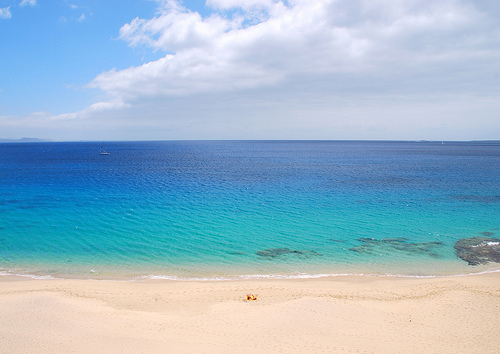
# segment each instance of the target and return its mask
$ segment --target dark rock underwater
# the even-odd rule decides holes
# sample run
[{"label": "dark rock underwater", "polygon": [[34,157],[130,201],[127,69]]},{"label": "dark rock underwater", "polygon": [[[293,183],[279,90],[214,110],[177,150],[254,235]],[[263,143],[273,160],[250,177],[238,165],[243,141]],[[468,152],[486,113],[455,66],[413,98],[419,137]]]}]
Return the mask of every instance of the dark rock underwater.
[{"label": "dark rock underwater", "polygon": [[[456,242],[454,247],[457,255],[461,260],[467,261],[469,265],[474,266],[491,262],[500,263],[500,238],[487,237],[483,236],[477,236],[475,237],[462,239]],[[493,233],[488,233],[489,235]]]}]

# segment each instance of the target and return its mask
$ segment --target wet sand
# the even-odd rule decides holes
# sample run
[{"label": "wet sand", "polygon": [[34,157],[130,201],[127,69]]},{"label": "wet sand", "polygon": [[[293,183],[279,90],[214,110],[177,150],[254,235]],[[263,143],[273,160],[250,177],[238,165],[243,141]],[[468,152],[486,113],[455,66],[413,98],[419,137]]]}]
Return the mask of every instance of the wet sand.
[{"label": "wet sand", "polygon": [[[500,346],[500,272],[456,277],[413,278],[347,276],[318,279],[184,282],[180,281],[154,281],[132,282],[84,280],[36,280],[5,276],[0,278],[0,353],[97,353],[155,353],[159,352],[180,353],[341,353],[345,352],[378,353],[499,353]],[[258,294],[258,301],[244,301],[247,293]]]}]

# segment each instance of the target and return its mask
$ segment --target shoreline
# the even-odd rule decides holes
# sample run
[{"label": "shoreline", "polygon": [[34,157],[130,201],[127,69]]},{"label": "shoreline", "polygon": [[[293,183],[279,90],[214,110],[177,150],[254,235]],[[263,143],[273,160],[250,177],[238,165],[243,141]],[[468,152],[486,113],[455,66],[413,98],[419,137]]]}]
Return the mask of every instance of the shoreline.
[{"label": "shoreline", "polygon": [[387,277],[402,278],[437,278],[470,276],[493,273],[500,273],[500,268],[497,264],[490,263],[471,267],[469,272],[465,272],[466,268],[456,269],[460,272],[455,273],[427,274],[412,274],[369,271],[333,273],[324,272],[320,273],[272,273],[228,274],[224,275],[216,274],[199,275],[159,274],[150,273],[136,274],[129,274],[101,273],[92,271],[87,273],[61,274],[57,275],[53,274],[15,271],[0,268],[0,284],[4,278],[21,278],[37,280],[85,280],[138,282],[152,280],[158,280],[188,282],[221,281],[268,280],[320,279],[324,278],[347,277],[378,277],[383,278]]},{"label": "shoreline", "polygon": [[[248,351],[298,353],[317,353],[357,351],[379,353],[419,353],[426,352],[455,353],[497,353],[500,346],[500,271],[490,273],[424,278],[356,275],[301,279],[274,279],[182,281],[157,279],[135,281],[60,279],[39,280],[12,276],[0,276],[0,351],[13,353],[32,352],[121,352],[230,353]],[[244,301],[247,293],[258,294],[258,301]]]}]

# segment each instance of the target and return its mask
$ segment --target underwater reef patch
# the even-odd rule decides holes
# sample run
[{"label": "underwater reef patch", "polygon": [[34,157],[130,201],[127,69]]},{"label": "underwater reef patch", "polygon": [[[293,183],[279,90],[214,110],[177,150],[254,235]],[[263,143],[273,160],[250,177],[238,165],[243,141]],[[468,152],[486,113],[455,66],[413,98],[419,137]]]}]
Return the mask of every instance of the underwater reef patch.
[{"label": "underwater reef patch", "polygon": [[348,241],[344,240],[331,238],[327,240],[327,242],[340,243],[345,243]]},{"label": "underwater reef patch", "polygon": [[361,245],[348,249],[351,251],[359,253],[371,254],[380,252],[381,251],[390,251],[388,252],[398,251],[405,252],[409,254],[424,254],[436,258],[441,256],[435,251],[445,244],[437,241],[433,242],[422,242],[418,243],[412,242],[405,238],[401,237],[399,238],[387,238],[383,239],[365,238],[358,238],[357,240],[361,242]]},{"label": "underwater reef patch", "polygon": [[322,255],[312,250],[294,250],[287,248],[268,248],[268,249],[257,251],[256,254],[260,257],[267,259],[273,259],[284,256],[289,255],[294,255],[303,258],[309,258],[315,256],[320,256]]},{"label": "underwater reef patch", "polygon": [[228,254],[237,256],[241,256],[246,254],[245,252],[239,251],[229,251]]},{"label": "underwater reef patch", "polygon": [[480,236],[462,239],[456,242],[454,246],[457,256],[461,259],[469,263],[468,264],[473,266],[481,264],[485,264],[492,262],[500,263],[500,238],[496,238]]}]

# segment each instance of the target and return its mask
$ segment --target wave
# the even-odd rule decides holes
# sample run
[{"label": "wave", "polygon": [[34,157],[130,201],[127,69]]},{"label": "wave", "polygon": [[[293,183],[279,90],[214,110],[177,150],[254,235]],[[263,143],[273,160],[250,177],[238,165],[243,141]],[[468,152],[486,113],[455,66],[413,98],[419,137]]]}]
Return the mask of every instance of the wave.
[{"label": "wave", "polygon": [[364,277],[383,278],[387,277],[408,278],[443,278],[468,276],[495,273],[500,273],[500,268],[487,270],[457,274],[425,275],[414,275],[386,273],[326,273],[312,274],[306,273],[284,274],[249,274],[218,276],[203,276],[199,277],[193,276],[163,275],[156,275],[154,274],[129,277],[124,276],[104,278],[95,276],[91,277],[86,277],[72,276],[68,277],[64,276],[42,275],[16,272],[8,270],[0,270],[0,276],[22,277],[37,280],[73,279],[107,281],[129,281],[136,282],[154,280],[176,281],[189,282],[218,281],[266,280],[283,280],[306,279],[314,279],[340,277]]},{"label": "wave", "polygon": [[40,280],[53,279],[57,279],[53,276],[49,275],[40,275],[32,274],[20,273],[7,270],[0,270],[0,276],[6,276],[23,277]]}]

